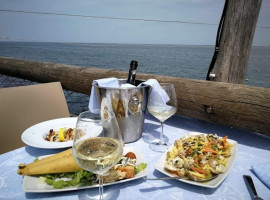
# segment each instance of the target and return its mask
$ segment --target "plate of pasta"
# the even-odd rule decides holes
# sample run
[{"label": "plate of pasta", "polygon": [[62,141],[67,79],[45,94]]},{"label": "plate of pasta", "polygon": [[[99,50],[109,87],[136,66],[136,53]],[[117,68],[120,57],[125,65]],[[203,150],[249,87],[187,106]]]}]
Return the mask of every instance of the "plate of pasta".
[{"label": "plate of pasta", "polygon": [[[175,140],[174,144],[163,154],[159,160],[156,165],[156,169],[162,173],[170,177],[179,176],[184,178],[176,180],[180,180],[179,181],[199,186],[211,188],[215,188],[219,186],[227,176],[232,168],[236,158],[238,149],[238,145],[236,141],[230,139],[226,136],[220,137],[215,134],[207,134],[195,132],[192,132],[186,135],[185,135],[179,139]],[[208,181],[203,181],[215,176],[218,175],[217,177],[213,179]]]}]

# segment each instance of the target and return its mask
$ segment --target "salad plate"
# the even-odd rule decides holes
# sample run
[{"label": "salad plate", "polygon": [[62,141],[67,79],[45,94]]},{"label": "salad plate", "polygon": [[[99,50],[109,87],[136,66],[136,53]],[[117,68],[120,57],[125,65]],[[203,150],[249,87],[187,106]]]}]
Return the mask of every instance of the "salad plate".
[{"label": "salad plate", "polygon": [[[38,193],[55,192],[59,192],[77,190],[100,187],[99,186],[98,184],[87,186],[77,186],[69,187],[61,189],[56,189],[49,185],[40,182],[39,176],[29,176],[25,175],[23,179],[23,189],[25,192]],[[120,180],[115,182],[110,183],[106,183],[102,186],[114,185],[115,184],[120,184],[126,182],[132,181],[143,177],[147,175],[147,168],[145,168],[145,169],[141,171],[132,178]],[[142,163],[146,163],[146,161],[142,153],[137,149],[133,147],[125,147],[124,150],[124,154],[128,153],[129,152],[133,152],[136,156],[137,162],[135,163],[139,164]],[[45,157],[47,156],[42,156],[38,158],[40,159]]]},{"label": "salad plate", "polygon": [[[215,188],[219,186],[222,183],[229,173],[234,164],[237,155],[238,149],[238,144],[236,141],[229,139],[226,140],[233,145],[232,149],[231,150],[231,155],[228,160],[225,170],[226,171],[215,178],[209,181],[203,182],[197,182],[192,180],[184,179],[176,179],[176,180],[190,184],[203,187],[210,188]],[[172,145],[160,158],[157,163],[155,167],[155,169],[164,174],[170,177],[175,177],[175,176],[164,169],[164,164],[165,166],[167,153],[170,149],[171,151],[174,145]],[[196,132],[192,132],[182,137],[188,136],[201,134],[205,134],[203,133]]]},{"label": "salad plate", "polygon": [[58,131],[62,128],[66,127],[67,128],[75,128],[77,120],[77,117],[72,117],[68,118],[61,118],[45,121],[32,126],[27,129],[22,133],[21,138],[24,143],[30,146],[40,148],[52,149],[56,149],[70,147],[72,146],[72,140],[64,142],[50,142],[45,140],[46,134],[48,134],[51,129]]}]

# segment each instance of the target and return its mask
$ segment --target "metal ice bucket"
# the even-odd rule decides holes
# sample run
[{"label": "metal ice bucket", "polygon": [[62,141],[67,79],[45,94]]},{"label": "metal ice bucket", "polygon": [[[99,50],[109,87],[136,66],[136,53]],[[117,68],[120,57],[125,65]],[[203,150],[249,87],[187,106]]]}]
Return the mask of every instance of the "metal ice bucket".
[{"label": "metal ice bucket", "polygon": [[[124,142],[127,143],[133,142],[141,138],[142,136],[146,107],[147,109],[148,94],[149,86],[143,86],[131,88],[114,88],[95,86],[96,91],[101,109],[101,115],[104,109],[108,109],[112,110],[117,118],[118,123],[121,131]],[[119,84],[123,84],[127,81],[119,78]],[[136,80],[135,85],[139,85],[143,81],[139,80]]]}]

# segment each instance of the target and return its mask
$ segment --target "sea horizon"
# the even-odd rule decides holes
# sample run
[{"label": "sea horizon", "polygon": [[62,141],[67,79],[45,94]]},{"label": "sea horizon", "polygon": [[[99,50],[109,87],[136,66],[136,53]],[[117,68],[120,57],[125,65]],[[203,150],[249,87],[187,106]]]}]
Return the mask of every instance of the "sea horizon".
[{"label": "sea horizon", "polygon": [[[155,46],[153,45],[159,46],[157,45],[166,46],[213,46],[214,48],[215,44],[182,44],[164,43],[126,43],[108,42],[104,43],[98,42],[81,42],[63,41],[36,41],[28,40],[22,41],[24,40],[1,40],[0,38],[0,42],[13,42],[24,43],[22,42],[31,43],[51,43],[68,44],[102,44],[107,45],[105,44],[112,45],[146,45]],[[252,45],[252,47],[270,47],[270,45]]]},{"label": "sea horizon", "polygon": [[[0,41],[0,56],[10,57],[43,62],[48,62],[65,64],[86,67],[91,67],[111,69],[123,71],[128,71],[129,65],[131,60],[137,60],[139,64],[137,73],[142,73],[194,79],[205,80],[207,73],[214,51],[215,45],[191,45],[169,44],[140,44],[118,43],[85,43],[63,42],[57,42],[33,41],[29,42],[21,41]],[[252,46],[249,58],[247,73],[244,84],[246,85],[270,88],[270,46]]]}]

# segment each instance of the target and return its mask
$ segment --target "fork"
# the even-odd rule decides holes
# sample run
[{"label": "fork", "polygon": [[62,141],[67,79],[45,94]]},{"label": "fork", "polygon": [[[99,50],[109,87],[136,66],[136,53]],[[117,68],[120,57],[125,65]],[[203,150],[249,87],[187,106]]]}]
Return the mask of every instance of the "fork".
[{"label": "fork", "polygon": [[188,177],[181,177],[179,176],[175,177],[177,176],[173,177],[169,177],[155,178],[150,178],[144,177],[145,180],[166,180],[177,179],[175,180],[180,179],[185,179],[189,180],[190,179],[197,182],[204,182],[209,181],[219,176],[219,174],[217,174],[209,178],[205,179],[195,179],[191,177],[187,178]]}]

